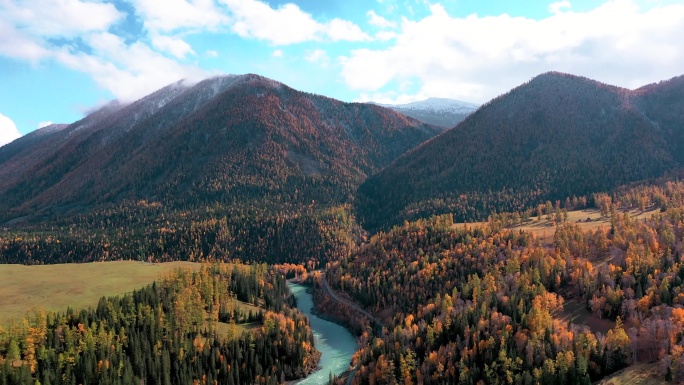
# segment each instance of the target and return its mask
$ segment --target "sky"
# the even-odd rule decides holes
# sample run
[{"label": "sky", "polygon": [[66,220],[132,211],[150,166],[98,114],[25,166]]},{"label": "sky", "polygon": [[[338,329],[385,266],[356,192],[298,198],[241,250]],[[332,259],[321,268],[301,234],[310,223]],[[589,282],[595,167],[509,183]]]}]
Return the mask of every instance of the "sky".
[{"label": "sky", "polygon": [[574,0],[552,1],[488,0],[47,0],[0,0],[0,146],[36,129],[54,123],[72,123],[112,99],[131,102],[181,78],[193,81],[220,74],[256,73],[282,82],[294,88],[351,102],[405,103],[433,97],[445,97],[481,104],[546,71],[563,71],[631,89],[684,74],[684,1],[650,0]]}]

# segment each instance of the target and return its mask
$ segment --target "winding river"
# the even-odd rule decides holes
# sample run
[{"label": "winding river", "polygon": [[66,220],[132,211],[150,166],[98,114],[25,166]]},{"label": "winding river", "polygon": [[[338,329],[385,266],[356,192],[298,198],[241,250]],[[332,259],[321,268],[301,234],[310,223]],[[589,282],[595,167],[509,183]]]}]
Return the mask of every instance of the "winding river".
[{"label": "winding river", "polygon": [[324,385],[328,383],[330,372],[334,375],[338,375],[348,369],[351,358],[357,347],[357,343],[354,337],[347,329],[340,325],[320,318],[312,313],[313,305],[312,295],[306,292],[307,287],[305,286],[293,283],[287,283],[290,289],[297,300],[297,309],[309,317],[311,327],[314,334],[315,342],[315,347],[322,353],[321,358],[319,363],[320,369],[301,381],[297,382],[297,385]]}]

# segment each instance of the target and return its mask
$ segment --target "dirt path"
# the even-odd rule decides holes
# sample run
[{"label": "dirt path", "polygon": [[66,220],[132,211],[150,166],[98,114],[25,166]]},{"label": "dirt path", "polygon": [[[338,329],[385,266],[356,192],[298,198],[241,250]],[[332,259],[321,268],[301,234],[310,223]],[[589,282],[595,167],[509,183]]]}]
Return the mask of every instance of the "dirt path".
[{"label": "dirt path", "polygon": [[[321,271],[321,284],[323,288],[331,299],[346,306],[359,313],[367,317],[380,327],[384,324],[376,317],[356,304],[348,300],[342,298],[337,295],[332,289],[329,285],[325,277],[325,272]],[[346,385],[351,385],[355,376],[357,367],[355,367],[350,370],[346,380]]]},{"label": "dirt path", "polygon": [[344,299],[340,297],[332,290],[327,281],[325,277],[325,273],[321,271],[321,283],[323,287],[326,292],[331,298],[337,302],[345,305],[351,308],[357,312],[367,317],[378,325],[382,326],[383,324],[380,319],[379,319],[373,315],[356,304],[348,300]]}]

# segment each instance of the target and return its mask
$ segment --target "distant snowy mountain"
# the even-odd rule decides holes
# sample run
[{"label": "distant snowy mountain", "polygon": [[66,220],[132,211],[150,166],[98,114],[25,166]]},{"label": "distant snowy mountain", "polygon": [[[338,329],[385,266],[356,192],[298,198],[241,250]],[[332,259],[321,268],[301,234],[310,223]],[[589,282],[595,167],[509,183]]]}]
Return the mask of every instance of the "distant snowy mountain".
[{"label": "distant snowy mountain", "polygon": [[467,116],[476,110],[479,106],[475,104],[446,98],[430,98],[426,100],[414,102],[406,104],[398,104],[396,105],[375,103],[381,106],[392,109],[398,112],[429,124],[446,128],[453,128]]}]

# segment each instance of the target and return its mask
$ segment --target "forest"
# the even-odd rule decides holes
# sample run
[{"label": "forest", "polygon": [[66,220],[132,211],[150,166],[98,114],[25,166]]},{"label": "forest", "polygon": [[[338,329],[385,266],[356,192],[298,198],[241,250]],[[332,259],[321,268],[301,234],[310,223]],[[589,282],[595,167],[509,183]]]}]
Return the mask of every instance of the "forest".
[{"label": "forest", "polygon": [[[495,223],[464,227],[455,225],[451,214],[410,222],[374,236],[351,257],[329,263],[326,278],[338,292],[347,294],[373,313],[383,316],[387,326],[382,334],[374,335],[368,327],[362,338],[367,342],[355,355],[353,364],[358,366],[354,384],[394,383],[531,384],[539,383],[588,384],[635,362],[658,362],[662,378],[671,381],[684,381],[684,264],[681,257],[684,232],[684,182],[668,181],[660,184],[625,187],[599,197],[609,205],[610,227],[583,233],[575,223],[558,223],[553,248],[545,248],[529,233],[508,230]],[[612,326],[606,331],[596,331],[582,322],[570,323],[562,317],[565,302],[580,302],[586,310],[585,318],[609,319]],[[634,220],[623,210],[656,203],[663,204],[660,212],[645,220]]]},{"label": "forest", "polygon": [[323,267],[327,261],[350,255],[351,251],[364,239],[365,231],[358,226],[349,206],[322,207],[314,206],[292,211],[282,208],[277,211],[255,208],[228,208],[218,205],[195,210],[173,210],[158,202],[137,201],[123,204],[46,224],[39,224],[0,232],[0,263],[40,264],[83,262],[126,259],[159,262],[178,260],[198,261],[215,260],[230,261],[234,259],[273,263],[301,263],[312,269]]},{"label": "forest", "polygon": [[[69,309],[62,313],[34,311],[21,320],[0,327],[0,384],[215,384],[276,384],[303,377],[315,369],[320,355],[314,348],[313,336],[307,318],[294,309],[283,275],[264,264],[216,264],[205,264],[199,272],[178,270],[144,288],[122,296],[101,299],[96,307],[77,311]],[[240,302],[259,306],[259,313],[241,311]],[[248,322],[256,326],[239,333],[238,324]]]}]

